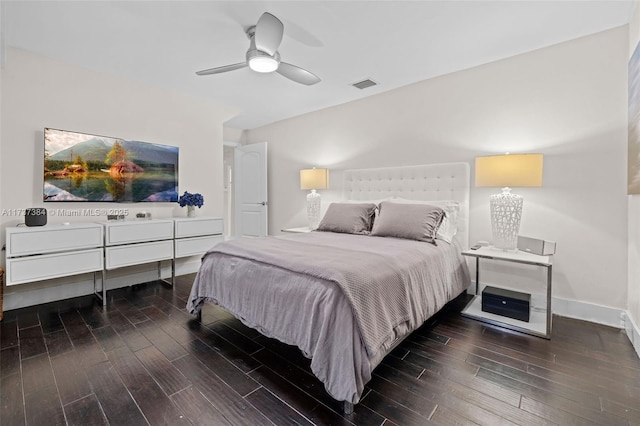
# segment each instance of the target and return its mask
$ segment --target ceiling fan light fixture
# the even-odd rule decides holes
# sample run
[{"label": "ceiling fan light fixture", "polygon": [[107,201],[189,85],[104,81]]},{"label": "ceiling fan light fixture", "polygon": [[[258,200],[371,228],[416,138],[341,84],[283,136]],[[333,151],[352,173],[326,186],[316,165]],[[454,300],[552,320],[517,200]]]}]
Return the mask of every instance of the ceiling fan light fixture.
[{"label": "ceiling fan light fixture", "polygon": [[279,63],[275,58],[268,56],[255,56],[249,59],[248,63],[250,68],[254,71],[262,73],[267,73],[275,71],[278,69]]}]

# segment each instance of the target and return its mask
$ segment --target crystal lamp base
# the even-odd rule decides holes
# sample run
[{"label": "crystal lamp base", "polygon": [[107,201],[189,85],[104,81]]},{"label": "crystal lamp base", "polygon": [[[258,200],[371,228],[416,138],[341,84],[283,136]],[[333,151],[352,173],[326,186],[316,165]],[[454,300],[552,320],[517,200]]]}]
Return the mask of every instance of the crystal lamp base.
[{"label": "crystal lamp base", "polygon": [[502,194],[495,194],[490,197],[491,220],[493,239],[493,245],[495,248],[507,251],[517,251],[517,239],[521,220],[523,201],[523,196],[512,194],[510,188],[503,188]]},{"label": "crystal lamp base", "polygon": [[313,229],[317,229],[320,219],[320,215],[321,199],[320,194],[317,193],[316,190],[312,190],[307,196],[307,208],[308,224],[309,228]]}]

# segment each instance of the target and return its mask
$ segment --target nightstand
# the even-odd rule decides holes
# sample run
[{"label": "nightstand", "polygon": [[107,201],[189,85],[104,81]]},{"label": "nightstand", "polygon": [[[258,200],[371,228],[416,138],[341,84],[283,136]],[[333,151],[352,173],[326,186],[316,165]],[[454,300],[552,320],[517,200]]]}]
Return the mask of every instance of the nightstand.
[{"label": "nightstand", "polygon": [[297,228],[289,228],[280,230],[283,232],[292,233],[306,233],[311,232],[314,230],[312,228],[308,227],[299,227]]},{"label": "nightstand", "polygon": [[[552,261],[551,256],[541,256],[521,251],[515,252],[509,252],[487,247],[482,247],[476,250],[467,249],[461,253],[465,256],[476,258],[476,284],[475,295],[461,313],[464,316],[517,331],[548,339],[551,337],[552,319],[551,301],[552,289]],[[529,322],[519,320],[482,311],[482,304],[480,290],[480,260],[511,262],[538,266],[546,269],[546,311],[531,310]]]}]

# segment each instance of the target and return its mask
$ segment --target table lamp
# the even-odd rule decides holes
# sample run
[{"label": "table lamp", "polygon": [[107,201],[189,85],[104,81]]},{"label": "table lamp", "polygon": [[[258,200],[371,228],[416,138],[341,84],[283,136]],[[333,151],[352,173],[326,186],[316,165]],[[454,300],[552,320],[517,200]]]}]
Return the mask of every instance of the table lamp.
[{"label": "table lamp", "polygon": [[490,199],[491,221],[494,247],[506,251],[517,251],[517,239],[519,231],[522,213],[523,200],[522,196],[511,193],[511,187],[542,187],[543,154],[505,154],[500,155],[477,157],[475,163],[475,187],[502,187],[502,193],[492,195]]},{"label": "table lamp", "polygon": [[323,168],[313,168],[300,170],[300,188],[303,190],[312,190],[307,196],[307,206],[308,226],[312,229],[316,229],[319,223],[320,217],[321,197],[316,191],[316,190],[328,188],[328,170]]}]

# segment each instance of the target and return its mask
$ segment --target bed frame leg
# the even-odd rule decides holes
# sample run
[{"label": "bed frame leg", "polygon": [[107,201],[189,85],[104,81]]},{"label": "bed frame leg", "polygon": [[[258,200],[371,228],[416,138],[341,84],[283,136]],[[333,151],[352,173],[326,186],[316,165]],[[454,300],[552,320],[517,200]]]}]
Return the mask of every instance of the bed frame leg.
[{"label": "bed frame leg", "polygon": [[197,314],[197,318],[198,322],[202,322],[202,309],[200,309]]},{"label": "bed frame leg", "polygon": [[345,415],[349,415],[353,413],[354,409],[354,404],[347,401],[344,401],[343,404],[343,410]]}]

